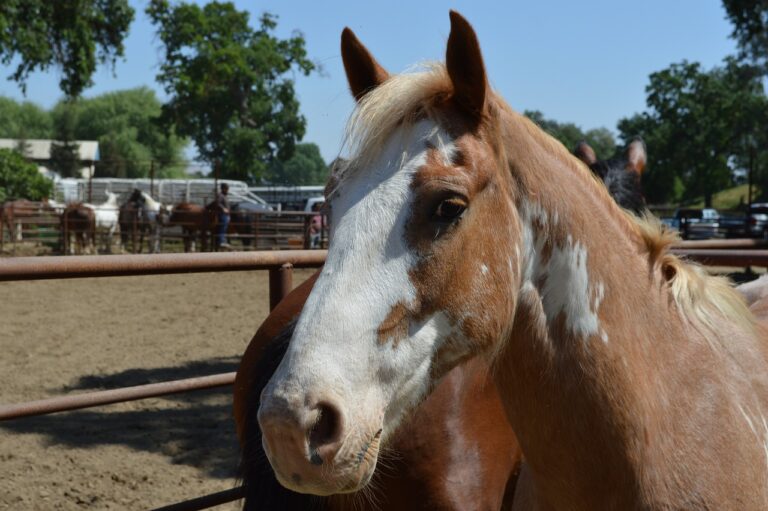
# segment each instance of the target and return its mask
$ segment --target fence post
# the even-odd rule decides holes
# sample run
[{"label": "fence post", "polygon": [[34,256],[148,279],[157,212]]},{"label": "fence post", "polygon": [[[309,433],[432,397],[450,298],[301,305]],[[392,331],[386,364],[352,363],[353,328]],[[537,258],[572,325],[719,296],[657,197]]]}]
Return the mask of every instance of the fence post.
[{"label": "fence post", "polygon": [[269,271],[269,283],[270,305],[270,310],[273,310],[277,305],[293,288],[293,265],[289,263],[285,263],[278,268],[271,268]]}]

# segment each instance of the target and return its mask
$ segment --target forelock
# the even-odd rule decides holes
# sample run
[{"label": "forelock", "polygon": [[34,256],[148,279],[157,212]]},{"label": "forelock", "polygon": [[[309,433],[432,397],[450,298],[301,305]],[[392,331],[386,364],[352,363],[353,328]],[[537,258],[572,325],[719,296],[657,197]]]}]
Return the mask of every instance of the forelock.
[{"label": "forelock", "polygon": [[451,94],[452,86],[445,65],[438,63],[426,63],[417,71],[392,76],[363,97],[350,117],[346,130],[344,148],[349,155],[350,161],[344,173],[350,172],[357,168],[364,167],[378,156],[387,141],[398,128],[407,129],[417,121],[434,113],[435,105],[444,101]]}]

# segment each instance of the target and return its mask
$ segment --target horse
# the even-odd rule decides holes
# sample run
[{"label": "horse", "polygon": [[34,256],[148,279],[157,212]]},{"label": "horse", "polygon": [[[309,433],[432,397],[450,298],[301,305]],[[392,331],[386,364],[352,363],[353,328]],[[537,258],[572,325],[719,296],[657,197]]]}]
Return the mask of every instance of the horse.
[{"label": "horse", "polygon": [[574,155],[585,163],[595,175],[603,181],[610,194],[620,206],[640,216],[647,209],[641,187],[641,175],[645,167],[647,158],[645,145],[642,139],[636,138],[629,143],[622,155],[605,160],[598,160],[595,152],[589,144],[583,141],[578,143],[574,150]]},{"label": "horse", "polygon": [[0,221],[9,234],[9,239],[13,241],[22,241],[22,228],[21,219],[40,215],[42,211],[41,204],[27,199],[19,199],[8,201],[0,205]]},{"label": "horse", "polygon": [[231,206],[231,215],[230,222],[228,226],[227,233],[237,235],[242,244],[243,248],[247,250],[256,245],[255,239],[256,233],[255,223],[256,217],[256,213],[241,208],[239,204],[236,203]]},{"label": "horse", "polygon": [[766,462],[768,387],[766,332],[728,282],[674,256],[668,248],[675,239],[658,221],[630,216],[611,199],[604,186],[565,147],[515,111],[490,87],[476,34],[467,20],[452,10],[445,62],[414,74],[388,75],[346,28],[342,36],[342,57],[356,103],[346,137],[351,162],[332,182],[329,198],[332,232],[326,262],[296,322],[287,351],[262,393],[257,418],[262,432],[264,450],[279,482],[294,491],[322,496],[364,489],[373,476],[381,452],[393,444],[398,428],[453,368],[477,356],[485,361],[526,459],[515,489],[513,509],[765,509],[768,504],[768,466]]},{"label": "horse", "polygon": [[[471,507],[510,510],[517,476],[522,464],[521,453],[514,434],[499,418],[502,413],[501,402],[493,385],[488,381],[478,387],[476,406],[469,410],[466,390],[473,387],[455,388],[456,382],[468,378],[487,378],[487,368],[481,363],[462,364],[452,370],[447,378],[420,408],[423,420],[413,420],[398,433],[398,439],[421,438],[421,449],[411,450],[407,442],[401,442],[392,449],[403,467],[422,466],[422,471],[404,470],[398,478],[389,473],[376,473],[370,496],[349,495],[325,499],[294,493],[278,484],[264,454],[255,412],[258,408],[258,397],[284,354],[298,316],[318,276],[319,271],[293,291],[281,302],[260,327],[250,343],[239,366],[234,388],[234,414],[243,454],[241,469],[246,489],[244,509],[262,506],[284,509],[303,509],[312,508],[345,509],[353,506],[358,509],[445,509],[466,509]],[[473,445],[466,454],[486,467],[496,466],[498,470],[474,470],[482,474],[506,474],[507,486],[500,477],[491,481],[468,478],[469,487],[485,487],[483,503],[473,491],[463,492],[470,500],[454,501],[450,507],[446,495],[455,488],[433,482],[455,480],[445,472],[456,470],[454,463],[462,463],[462,458],[424,463],[424,452],[440,455],[452,444]],[[634,142],[627,147],[625,158],[585,162],[591,168],[605,168],[609,170],[598,175],[640,172],[646,156],[644,144]],[[611,187],[607,189],[619,204],[626,208],[626,187]],[[455,422],[465,427],[435,435],[435,423]],[[467,416],[495,426],[493,430],[468,428]],[[429,491],[417,493],[408,489],[419,488],[418,481],[428,481]],[[581,159],[580,151],[592,148],[583,142],[573,153]],[[392,501],[394,497],[402,498],[403,502]]]},{"label": "horse", "polygon": [[107,200],[101,204],[95,205],[87,203],[83,203],[82,205],[93,210],[95,218],[95,225],[96,231],[101,232],[101,235],[105,251],[111,254],[114,236],[119,226],[119,208],[117,202],[117,194],[106,191]]},{"label": "horse", "polygon": [[311,509],[343,510],[347,509],[372,510],[384,509],[415,510],[510,509],[522,460],[522,455],[513,432],[505,420],[502,406],[486,366],[478,359],[469,361],[450,372],[421,406],[413,418],[401,428],[393,444],[387,469],[378,470],[371,490],[357,494],[341,495],[323,499],[290,491],[279,484],[264,454],[256,416],[258,409],[258,396],[282,358],[293,330],[294,322],[308,296],[317,277],[317,272],[283,299],[260,327],[250,343],[239,366],[234,386],[234,414],[243,454],[241,469],[246,490],[244,509],[279,509],[287,511]]},{"label": "horse", "polygon": [[[93,208],[81,203],[74,203],[66,206],[60,217],[60,229],[62,241],[62,251],[66,254],[78,254],[89,253],[91,246],[95,251],[96,243],[95,235],[96,225],[96,216]],[[72,234],[76,238],[74,247],[71,242]]]},{"label": "horse", "polygon": [[189,252],[195,249],[195,241],[199,238],[201,242],[201,250],[206,252],[207,248],[211,222],[210,218],[210,214],[204,206],[186,202],[182,202],[172,207],[168,224],[171,226],[176,225],[181,227],[185,252]]},{"label": "horse", "polygon": [[170,215],[168,208],[152,198],[148,193],[135,189],[129,198],[119,209],[119,221],[121,242],[123,247],[127,246],[130,237],[133,253],[142,252],[144,237],[147,236],[149,240],[149,252],[154,253],[160,253],[160,234],[161,226],[167,223]]}]

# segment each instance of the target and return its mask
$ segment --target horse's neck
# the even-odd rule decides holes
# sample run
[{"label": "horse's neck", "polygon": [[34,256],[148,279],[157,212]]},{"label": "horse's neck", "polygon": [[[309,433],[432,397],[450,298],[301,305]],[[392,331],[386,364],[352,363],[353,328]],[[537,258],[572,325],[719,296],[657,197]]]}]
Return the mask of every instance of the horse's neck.
[{"label": "horse's neck", "polygon": [[554,157],[529,175],[517,176],[525,189],[517,205],[523,230],[520,251],[522,283],[510,336],[496,357],[496,378],[509,417],[534,473],[554,475],[540,481],[571,481],[583,477],[580,490],[602,481],[621,482],[627,486],[617,491],[618,504],[632,501],[638,469],[634,442],[653,428],[644,421],[648,413],[645,391],[651,392],[655,382],[666,378],[657,360],[670,354],[653,348],[651,342],[672,342],[683,337],[683,327],[669,309],[661,276],[649,277],[648,261],[618,209],[584,171],[560,163]]},{"label": "horse's neck", "polygon": [[143,195],[145,202],[146,208],[151,211],[156,212],[160,210],[161,204],[153,199],[151,196],[147,195]]}]

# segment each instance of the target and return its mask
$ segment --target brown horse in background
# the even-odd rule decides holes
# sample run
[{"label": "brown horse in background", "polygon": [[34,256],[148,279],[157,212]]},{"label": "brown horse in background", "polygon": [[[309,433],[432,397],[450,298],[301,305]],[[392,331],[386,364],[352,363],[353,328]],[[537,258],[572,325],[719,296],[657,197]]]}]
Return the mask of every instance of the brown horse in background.
[{"label": "brown horse in background", "polygon": [[3,230],[7,230],[11,241],[22,241],[22,229],[20,219],[37,216],[46,212],[53,211],[44,203],[36,202],[25,199],[18,199],[0,204],[0,222],[3,226]]},{"label": "brown horse in background", "polygon": [[278,483],[263,451],[260,431],[256,418],[261,391],[282,358],[293,331],[293,325],[317,278],[319,271],[294,290],[275,308],[257,331],[241,361],[234,387],[234,413],[243,453],[242,471],[246,490],[245,509],[278,509],[288,511],[311,509],[344,510],[425,510],[510,509],[522,457],[515,435],[505,419],[504,412],[486,365],[478,359],[473,359],[456,368],[441,381],[432,395],[422,404],[414,417],[400,428],[388,458],[377,472],[368,490],[323,498],[292,492]]},{"label": "brown horse in background", "polygon": [[187,202],[182,202],[173,207],[168,223],[169,226],[177,225],[181,227],[185,252],[189,252],[195,249],[195,242],[199,238],[201,246],[201,251],[206,251],[208,246],[208,239],[210,234],[212,222],[212,217],[210,208]]},{"label": "brown horse in background", "polygon": [[[64,254],[83,253],[87,253],[90,247],[96,248],[95,233],[96,229],[94,209],[86,206],[82,203],[74,203],[65,207],[60,219],[62,243],[62,250]],[[73,247],[70,240],[71,235],[75,236],[76,245]]]}]

